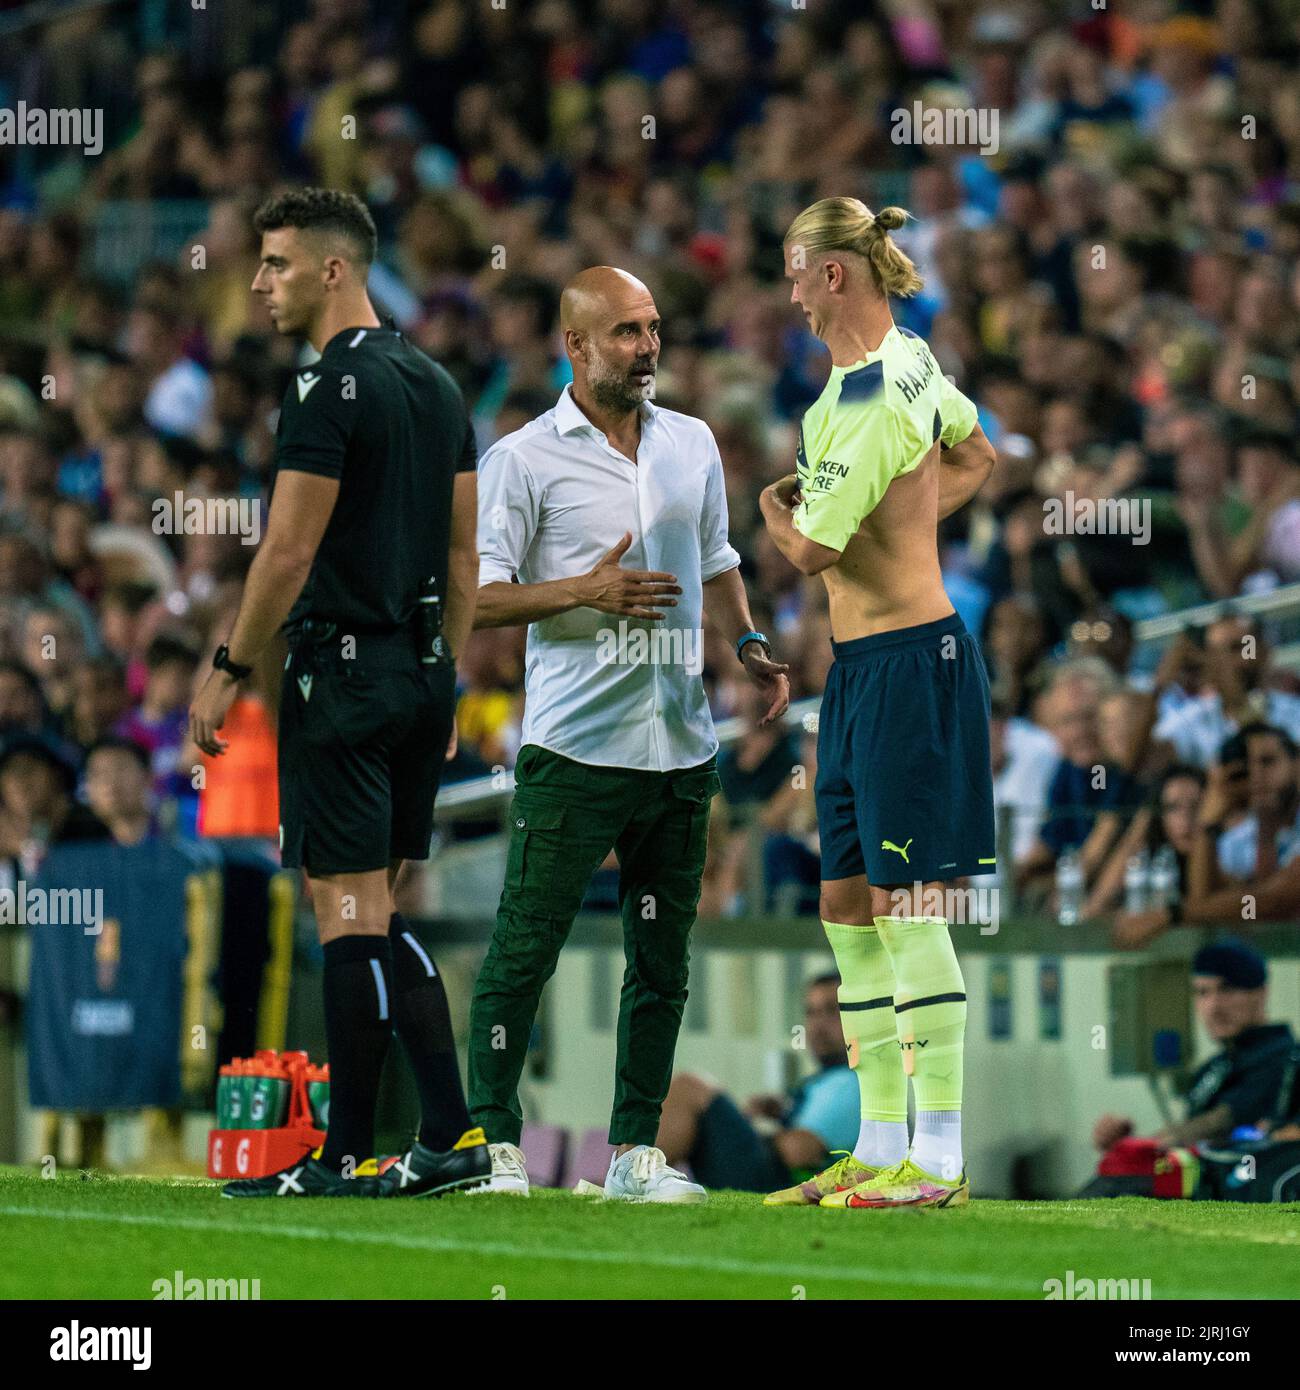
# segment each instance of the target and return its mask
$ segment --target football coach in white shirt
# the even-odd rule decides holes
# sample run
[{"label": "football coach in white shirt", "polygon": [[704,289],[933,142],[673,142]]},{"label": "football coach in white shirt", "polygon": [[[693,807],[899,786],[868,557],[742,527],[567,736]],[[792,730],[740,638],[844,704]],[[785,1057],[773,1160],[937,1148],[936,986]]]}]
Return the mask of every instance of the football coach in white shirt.
[{"label": "football coach in white shirt", "polygon": [[699,900],[718,746],[700,674],[703,615],[735,644],[741,664],[769,699],[765,723],[781,716],[789,702],[787,667],[773,662],[769,643],[753,626],[728,527],[722,461],[706,423],[650,403],[660,347],[658,311],[647,286],[622,270],[599,266],[580,273],[561,295],[561,330],[574,377],[554,408],[492,446],[479,465],[479,584],[476,627],[528,625],[525,709],[505,881],[491,944],[477,981],[471,1017],[470,1109],[493,1147],[493,1190],[527,1193],[517,1088],[539,1002],[593,874],[612,849],[616,852],[627,964],[620,1003],[607,1196],[666,1201],[703,1201],[705,1191],[668,1167],[655,1143],[687,993],[689,937]]}]

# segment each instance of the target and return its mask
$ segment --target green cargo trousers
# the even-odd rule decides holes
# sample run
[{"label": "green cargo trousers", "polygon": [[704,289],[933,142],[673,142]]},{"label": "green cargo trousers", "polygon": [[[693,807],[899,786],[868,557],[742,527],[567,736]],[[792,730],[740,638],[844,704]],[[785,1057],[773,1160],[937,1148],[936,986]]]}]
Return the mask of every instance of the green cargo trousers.
[{"label": "green cargo trousers", "polygon": [[469,1099],[474,1125],[482,1125],[490,1142],[520,1143],[522,1116],[517,1090],[542,989],[552,975],[591,878],[612,848],[617,854],[626,964],[619,1008],[614,1096],[609,1137],[611,1144],[654,1144],[687,995],[689,938],[700,896],[711,801],[719,786],[714,759],[688,770],[657,772],[582,764],[529,744],[518,757],[505,880],[493,936],[475,987],[470,1022]]}]

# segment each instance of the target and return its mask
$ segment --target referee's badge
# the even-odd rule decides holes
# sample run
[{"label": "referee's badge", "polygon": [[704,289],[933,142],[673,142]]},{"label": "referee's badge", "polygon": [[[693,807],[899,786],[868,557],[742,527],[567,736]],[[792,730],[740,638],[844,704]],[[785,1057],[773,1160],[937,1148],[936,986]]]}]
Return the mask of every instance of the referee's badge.
[{"label": "referee's badge", "polygon": [[299,677],[297,683],[304,701],[309,700],[312,688],[313,678],[312,674],[304,674]]}]

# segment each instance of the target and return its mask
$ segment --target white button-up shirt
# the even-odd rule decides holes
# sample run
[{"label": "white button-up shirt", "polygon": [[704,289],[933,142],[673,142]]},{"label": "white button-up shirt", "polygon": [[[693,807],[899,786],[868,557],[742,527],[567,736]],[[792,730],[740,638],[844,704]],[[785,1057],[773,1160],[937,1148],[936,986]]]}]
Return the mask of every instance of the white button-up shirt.
[{"label": "white button-up shirt", "polygon": [[584,607],[532,623],[528,631],[522,740],[586,764],[664,771],[696,766],[714,754],[718,746],[702,682],[703,583],[739,565],[740,557],[728,541],[728,519],[721,457],[709,427],[697,419],[645,402],[636,464],[618,451],[578,408],[567,386],[554,408],[490,447],[478,466],[480,585],[518,578],[521,585],[568,579],[590,571],[627,531],[634,539],[619,563],[626,568],[672,573],[682,590],[674,608],[657,605],[662,621],[620,617]]}]

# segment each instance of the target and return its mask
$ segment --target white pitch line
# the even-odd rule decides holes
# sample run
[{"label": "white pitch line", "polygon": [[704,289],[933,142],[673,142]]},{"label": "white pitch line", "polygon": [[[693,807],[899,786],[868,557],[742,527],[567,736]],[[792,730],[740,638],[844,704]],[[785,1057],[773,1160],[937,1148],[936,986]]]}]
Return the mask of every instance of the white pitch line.
[{"label": "white pitch line", "polygon": [[[232,1222],[95,1211],[75,1212],[9,1205],[0,1207],[0,1216],[204,1231],[240,1236],[282,1237],[301,1240],[336,1241],[437,1253],[464,1253],[541,1261],[556,1260],[579,1264],[650,1266],[669,1269],[696,1269],[732,1275],[755,1275],[811,1283],[817,1281],[900,1283],[900,1270],[883,1268],[759,1263],[746,1260],[646,1252],[565,1249],[547,1245],[536,1248],[506,1243],[304,1226],[267,1225],[254,1227]],[[1042,1284],[1004,1279],[992,1275],[951,1271],[906,1281],[905,1286],[1042,1293]]]},{"label": "white pitch line", "polygon": [[[1173,1224],[1165,1225],[1153,1217],[1146,1226],[1168,1236],[1209,1239],[1221,1238],[1255,1244],[1294,1245],[1300,1242],[1300,1230],[1244,1230],[1235,1224],[1219,1227],[1203,1226],[1180,1228]],[[1123,1217],[1115,1217],[1085,1203],[1065,1201],[1022,1203],[1007,1201],[1004,1205],[1006,1209],[1041,1216],[1045,1207],[1050,1207],[1054,1213],[1079,1216],[1088,1221],[1088,1229],[1096,1232],[1129,1225]]]},{"label": "white pitch line", "polygon": [[[774,1264],[735,1259],[637,1251],[580,1250],[547,1246],[536,1248],[506,1243],[304,1226],[248,1226],[238,1223],[185,1217],[179,1218],[97,1211],[71,1212],[12,1205],[0,1206],[0,1216],[214,1232],[238,1236],[280,1237],[313,1241],[335,1241],[436,1253],[463,1253],[540,1261],[555,1260],[577,1264],[647,1266],[669,1269],[696,1269],[732,1275],[755,1275],[812,1284],[819,1279],[841,1282],[876,1282],[894,1286],[984,1290],[994,1293],[1020,1292],[1043,1296],[1042,1284],[971,1272],[935,1271],[905,1282],[899,1270],[860,1266]],[[1174,1288],[1160,1291],[1161,1299],[1223,1299],[1225,1292]]]}]

